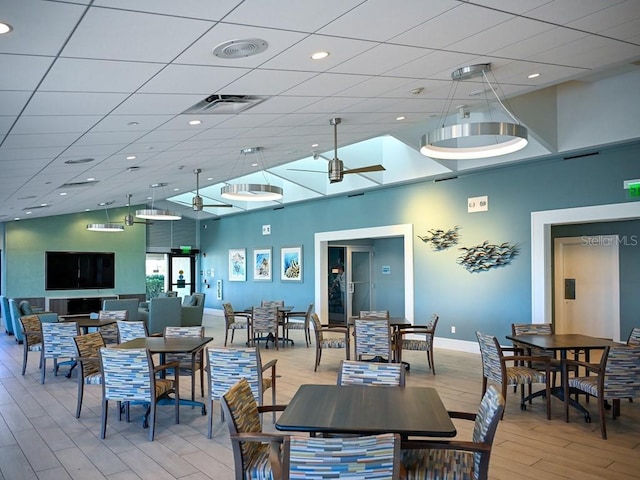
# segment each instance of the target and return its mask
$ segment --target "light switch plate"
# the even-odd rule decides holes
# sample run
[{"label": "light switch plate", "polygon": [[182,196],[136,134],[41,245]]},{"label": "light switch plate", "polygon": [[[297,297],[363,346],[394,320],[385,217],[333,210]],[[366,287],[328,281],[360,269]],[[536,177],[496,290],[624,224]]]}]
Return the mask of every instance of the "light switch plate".
[{"label": "light switch plate", "polygon": [[269,225],[262,225],[262,235],[270,235],[271,233],[271,226]]}]

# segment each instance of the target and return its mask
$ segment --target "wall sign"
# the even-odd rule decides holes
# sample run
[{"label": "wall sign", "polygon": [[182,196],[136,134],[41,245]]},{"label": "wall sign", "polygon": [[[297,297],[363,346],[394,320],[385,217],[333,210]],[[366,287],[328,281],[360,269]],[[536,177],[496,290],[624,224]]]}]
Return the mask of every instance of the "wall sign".
[{"label": "wall sign", "polygon": [[468,213],[473,213],[477,212],[488,211],[488,196],[482,196],[478,197],[472,197],[467,199]]}]

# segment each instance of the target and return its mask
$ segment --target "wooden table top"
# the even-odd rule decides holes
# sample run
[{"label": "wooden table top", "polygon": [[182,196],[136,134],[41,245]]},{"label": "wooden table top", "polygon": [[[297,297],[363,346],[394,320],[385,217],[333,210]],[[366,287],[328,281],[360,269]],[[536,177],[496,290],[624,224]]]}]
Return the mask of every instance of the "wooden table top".
[{"label": "wooden table top", "polygon": [[89,315],[85,314],[81,314],[77,315],[66,315],[60,316],[63,322],[76,322],[78,326],[85,329],[93,327],[100,327],[116,323],[116,319],[92,319]]},{"label": "wooden table top", "polygon": [[398,433],[404,436],[414,435],[440,437],[452,437],[456,435],[456,430],[436,390],[428,387],[392,387],[352,385],[348,386],[326,385],[301,385],[274,426],[280,431],[293,431],[363,434]]},{"label": "wooden table top", "polygon": [[542,335],[528,334],[526,335],[508,335],[506,338],[520,344],[548,350],[560,351],[574,349],[602,349],[610,346],[617,345],[617,343],[607,339],[579,334],[562,334]]},{"label": "wooden table top", "polygon": [[125,349],[136,348],[147,348],[153,353],[191,353],[196,352],[202,348],[214,338],[212,337],[144,337],[134,339],[114,346],[114,348],[121,348]]}]

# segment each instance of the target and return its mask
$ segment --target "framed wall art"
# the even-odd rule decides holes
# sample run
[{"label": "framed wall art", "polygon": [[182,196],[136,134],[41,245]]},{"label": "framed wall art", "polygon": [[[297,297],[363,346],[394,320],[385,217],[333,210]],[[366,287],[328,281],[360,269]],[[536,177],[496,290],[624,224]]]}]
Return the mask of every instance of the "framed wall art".
[{"label": "framed wall art", "polygon": [[246,281],[246,249],[229,249],[229,281]]},{"label": "framed wall art", "polygon": [[303,278],[302,246],[297,247],[283,247],[281,250],[281,281],[294,281],[301,282]]},{"label": "framed wall art", "polygon": [[272,281],[272,252],[271,248],[253,249],[253,281]]}]

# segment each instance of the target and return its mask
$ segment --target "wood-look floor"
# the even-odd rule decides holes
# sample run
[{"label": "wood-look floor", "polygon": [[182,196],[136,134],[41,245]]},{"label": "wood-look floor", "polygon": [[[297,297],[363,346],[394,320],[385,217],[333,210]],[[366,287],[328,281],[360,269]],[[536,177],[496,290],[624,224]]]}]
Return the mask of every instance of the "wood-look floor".
[{"label": "wood-look floor", "polygon": [[[206,439],[206,417],[200,415],[200,410],[182,407],[180,425],[173,424],[172,407],[159,407],[155,442],[149,442],[138,418],[142,412],[134,407],[132,423],[118,422],[115,406],[110,409],[106,440],[99,440],[101,386],[87,386],[81,419],[75,419],[76,380],[47,373],[46,384],[40,385],[37,354],[30,358],[26,376],[21,377],[22,348],[2,330],[0,334],[0,480],[35,479],[108,479],[112,480],[149,479],[225,480],[234,478],[232,453],[226,425],[220,422],[218,404],[214,405],[214,439]],[[571,423],[565,424],[561,402],[552,401],[552,420],[546,420],[543,401],[538,399],[525,411],[520,410],[517,394],[509,390],[505,418],[499,425],[492,454],[490,479],[640,479],[640,398],[632,403],[622,401],[621,418],[607,421],[609,440],[601,440],[595,402],[589,404],[594,423],[586,424],[580,414],[572,412]],[[407,351],[404,358],[412,364],[406,384],[436,387],[447,408],[453,410],[476,411],[480,399],[481,368],[479,355],[438,349],[436,340],[435,358],[437,375],[427,373],[424,353]],[[305,348],[301,330],[291,333],[296,342],[295,347],[262,350],[263,362],[277,357],[278,384],[277,389],[278,403],[286,403],[301,383],[334,383],[342,351],[326,350],[317,374],[313,370],[315,347]],[[213,344],[223,345],[223,318],[206,315],[207,334],[215,337]],[[471,426],[467,423],[456,423],[461,439],[470,439]],[[185,377],[181,384],[181,393],[187,397],[191,385]],[[265,417],[265,430],[275,431],[269,417]],[[245,337],[240,337],[235,343],[241,345]]]}]

